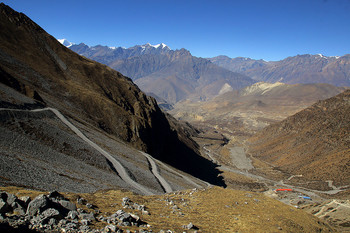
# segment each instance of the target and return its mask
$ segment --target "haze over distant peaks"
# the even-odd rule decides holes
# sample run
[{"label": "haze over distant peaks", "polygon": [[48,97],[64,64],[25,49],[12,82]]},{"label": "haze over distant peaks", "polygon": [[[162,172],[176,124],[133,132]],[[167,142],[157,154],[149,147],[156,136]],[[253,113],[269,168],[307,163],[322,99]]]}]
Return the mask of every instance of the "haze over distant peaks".
[{"label": "haze over distant peaks", "polygon": [[285,59],[278,61],[272,61],[256,60],[248,58],[236,57],[238,58],[230,58],[226,56],[219,56],[208,59],[217,65],[232,71],[247,75],[253,79],[259,81],[271,82],[273,83],[278,81],[290,84],[303,83],[326,83],[338,86],[350,86],[350,56],[349,54],[342,56],[325,56],[321,54],[312,55],[310,54],[304,54],[285,58]]}]

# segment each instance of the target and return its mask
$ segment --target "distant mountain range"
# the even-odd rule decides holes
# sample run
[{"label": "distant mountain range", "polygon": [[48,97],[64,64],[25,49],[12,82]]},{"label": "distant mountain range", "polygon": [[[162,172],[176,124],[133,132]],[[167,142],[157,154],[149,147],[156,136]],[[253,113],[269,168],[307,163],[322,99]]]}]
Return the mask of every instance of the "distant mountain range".
[{"label": "distant mountain range", "polygon": [[339,57],[339,56],[326,57],[320,54],[314,55],[306,54],[304,55],[299,55],[287,58],[280,61],[272,61],[268,62],[263,60],[256,60],[248,58],[244,58],[240,57],[236,58],[230,58],[226,56],[218,56],[213,58],[209,58],[210,61],[226,69],[246,75],[255,80],[273,83],[276,82],[281,82],[290,84],[303,83],[326,83],[338,86],[350,86],[350,54]]},{"label": "distant mountain range", "polygon": [[148,93],[152,93],[170,103],[174,103],[187,98],[202,100],[206,100],[216,96],[225,85],[233,89],[239,89],[254,83],[255,81],[244,75],[236,73],[220,67],[205,59],[192,56],[190,52],[186,49],[172,50],[164,44],[154,45],[149,44],[139,45],[129,48],[117,48],[98,45],[92,47],[82,44],[68,46],[70,49],[86,57],[107,65],[129,77],[144,91]]},{"label": "distant mountain range", "polygon": [[98,45],[92,47],[82,43],[78,44],[73,44],[64,39],[59,41],[79,54],[107,65],[129,77],[144,91],[173,104],[185,99],[198,100],[208,100],[227,90],[237,90],[259,81],[272,83],[281,82],[289,84],[306,83],[326,83],[338,86],[350,86],[350,55],[327,57],[320,54],[316,55],[305,54],[287,58],[280,61],[274,61],[256,60],[242,57],[232,58],[221,56],[206,59],[195,57],[186,49],[172,50],[164,44],[153,45],[149,44],[135,46],[130,48],[112,47]]}]

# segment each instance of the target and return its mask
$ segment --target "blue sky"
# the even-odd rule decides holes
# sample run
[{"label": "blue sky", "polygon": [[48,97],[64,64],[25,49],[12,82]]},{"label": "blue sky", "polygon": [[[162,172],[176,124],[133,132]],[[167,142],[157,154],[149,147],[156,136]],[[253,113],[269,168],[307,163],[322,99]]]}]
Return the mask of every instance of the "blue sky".
[{"label": "blue sky", "polygon": [[219,55],[250,57],[255,59],[278,60],[299,54],[316,54],[320,53],[329,56],[342,55],[350,53],[350,0],[218,0],[212,1],[200,0],[101,0],[97,1],[85,0],[9,0],[3,2],[16,10],[24,13],[41,26],[49,33],[57,38],[65,38],[72,42],[77,43],[83,42],[89,45],[101,45],[129,47],[139,44],[149,43],[154,44],[164,43],[173,49],[187,48],[194,56],[203,57],[211,57]]}]

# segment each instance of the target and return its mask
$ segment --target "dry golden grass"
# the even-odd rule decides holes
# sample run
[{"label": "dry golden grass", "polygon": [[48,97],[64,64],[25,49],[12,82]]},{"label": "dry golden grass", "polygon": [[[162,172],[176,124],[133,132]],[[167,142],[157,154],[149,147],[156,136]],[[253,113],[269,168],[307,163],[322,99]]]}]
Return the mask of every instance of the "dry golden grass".
[{"label": "dry golden grass", "polygon": [[[142,196],[131,193],[118,190],[110,190],[81,194],[64,193],[65,196],[74,202],[78,196],[85,198],[88,202],[97,206],[103,216],[108,216],[122,208],[121,201],[123,197],[128,196],[133,202],[145,205],[151,215],[142,215],[139,211],[128,209],[124,210],[140,215],[141,219],[151,225],[150,229],[154,232],[171,229],[176,232],[184,232],[183,226],[191,222],[199,228],[199,232],[320,232],[318,231],[331,232],[335,231],[326,224],[310,214],[286,205],[275,200],[267,197],[261,193],[257,193],[212,187],[205,190],[186,190],[168,194],[155,196]],[[1,187],[1,189],[15,194],[19,196],[27,195],[33,197],[43,192],[26,190],[21,188],[13,187]],[[100,228],[105,226],[106,222],[97,222],[91,227]],[[140,229],[135,227],[122,227],[124,229]],[[86,209],[86,207],[78,205],[76,206]]]}]

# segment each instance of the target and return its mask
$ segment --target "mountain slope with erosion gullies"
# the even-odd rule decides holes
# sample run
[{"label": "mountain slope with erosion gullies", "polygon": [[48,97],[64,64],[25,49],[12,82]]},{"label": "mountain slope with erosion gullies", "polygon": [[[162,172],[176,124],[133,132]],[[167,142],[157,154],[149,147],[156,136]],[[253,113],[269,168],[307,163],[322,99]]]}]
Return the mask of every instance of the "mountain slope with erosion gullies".
[{"label": "mountain slope with erosion gullies", "polygon": [[270,61],[256,60],[248,58],[230,58],[226,56],[220,56],[208,59],[218,65],[232,71],[244,74],[256,80],[268,82],[272,83],[277,82],[281,82],[290,84],[303,83],[326,83],[338,86],[350,86],[350,56],[349,54],[342,56],[324,56],[320,54],[315,55],[306,54],[300,55],[289,57],[279,61]]},{"label": "mountain slope with erosion gullies", "polygon": [[156,47],[149,44],[135,46],[127,49],[123,48],[112,48],[105,46],[96,46],[90,47],[84,44],[70,46],[69,48],[74,51],[88,58],[101,62],[133,79],[138,86],[144,91],[149,93],[151,92],[172,104],[187,98],[204,100],[209,99],[217,95],[222,87],[225,83],[229,84],[233,89],[240,89],[255,82],[247,76],[229,71],[218,66],[205,59],[192,56],[187,49],[173,50],[166,46]]},{"label": "mountain slope with erosion gullies", "polygon": [[[319,102],[278,123],[270,125],[249,139],[249,150],[252,156],[256,157],[274,165],[285,172],[302,177],[301,182],[304,178],[308,180],[316,182],[320,181],[332,184],[338,187],[350,185],[350,118],[350,90],[347,90],[334,97]],[[307,185],[312,185],[310,181]]]},{"label": "mountain slope with erosion gullies", "polygon": [[[59,169],[55,172],[57,180],[68,179],[72,181],[91,183],[85,179],[88,174],[95,184],[86,190],[95,190],[106,186],[96,184],[110,174],[102,174],[105,168],[111,168],[106,173],[118,174],[125,184],[119,186],[123,187],[132,186],[132,190],[140,188],[139,183],[159,192],[163,191],[161,187],[148,184],[147,177],[153,177],[149,182],[158,183],[148,169],[149,160],[137,150],[142,150],[174,167],[214,184],[224,185],[220,178],[214,164],[199,155],[197,144],[189,138],[183,127],[173,120],[169,122],[166,115],[161,111],[153,98],[145,95],[130,79],[106,66],[78,55],[62,45],[26,16],[13,10],[4,4],[0,4],[0,25],[1,29],[0,40],[1,107],[2,123],[2,159],[6,160],[2,167],[7,175],[2,177],[2,182],[26,185],[19,179],[26,174],[18,172],[18,176],[12,180],[9,168],[28,169],[30,174],[35,174],[39,165],[42,172],[51,173],[50,167],[43,164],[54,164],[53,169]],[[89,165],[102,169],[100,178],[94,180],[88,170],[81,173],[79,167]],[[183,178],[170,178],[174,188],[184,187],[182,183]],[[79,159],[72,163],[73,172],[65,168],[65,158]],[[49,189],[50,175],[42,188]],[[29,175],[28,179],[33,181],[38,179]],[[144,180],[132,185],[136,179]],[[40,158],[45,155],[50,155],[50,158]],[[26,184],[34,187],[36,183],[30,183]],[[56,154],[61,160],[54,160]],[[37,122],[36,117],[43,120]],[[168,172],[174,173],[169,167]],[[117,185],[117,181],[112,185]]]}]

